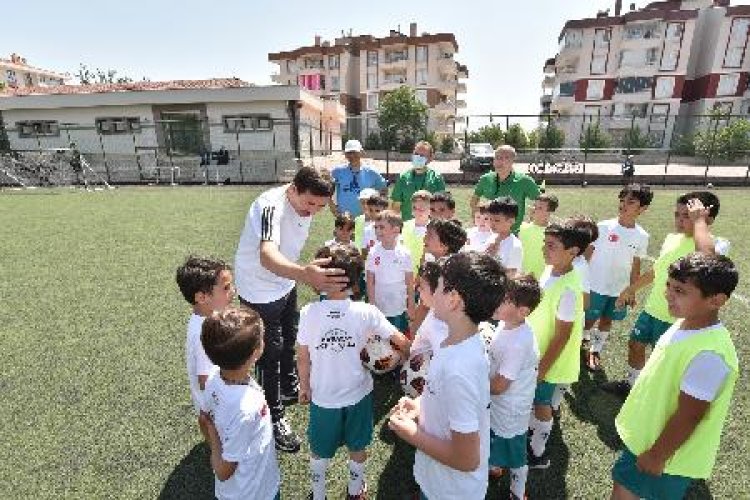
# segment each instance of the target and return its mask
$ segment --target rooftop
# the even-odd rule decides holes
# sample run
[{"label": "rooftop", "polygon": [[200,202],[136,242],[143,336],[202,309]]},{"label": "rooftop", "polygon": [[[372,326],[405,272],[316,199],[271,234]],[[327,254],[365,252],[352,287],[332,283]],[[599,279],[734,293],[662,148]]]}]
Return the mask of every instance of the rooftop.
[{"label": "rooftop", "polygon": [[150,81],[143,81],[126,83],[106,84],[76,85],[42,86],[12,88],[8,87],[0,91],[0,97],[40,95],[99,94],[103,93],[153,91],[160,90],[186,90],[219,89],[250,87],[254,85],[237,78],[216,78],[201,80],[178,80],[154,82]]},{"label": "rooftop", "polygon": [[15,53],[12,53],[8,59],[0,58],[0,65],[14,69],[21,70],[32,71],[34,72],[66,79],[68,75],[61,73],[36,67],[29,65],[26,59]]}]

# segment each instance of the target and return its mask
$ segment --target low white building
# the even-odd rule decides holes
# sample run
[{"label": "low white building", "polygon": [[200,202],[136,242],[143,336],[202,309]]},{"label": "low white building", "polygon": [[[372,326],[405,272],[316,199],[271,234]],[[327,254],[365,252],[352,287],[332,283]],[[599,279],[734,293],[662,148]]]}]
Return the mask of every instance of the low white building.
[{"label": "low white building", "polygon": [[212,79],[80,86],[30,87],[7,89],[0,93],[0,110],[11,148],[22,153],[69,147],[73,142],[90,163],[114,182],[138,182],[160,174],[161,170],[178,166],[183,181],[201,180],[205,172],[201,165],[201,156],[224,148],[230,152],[230,163],[222,168],[221,176],[236,182],[275,181],[284,170],[297,167],[294,159],[339,149],[345,117],[344,107],[338,102],[320,99],[297,86],[254,86],[237,79]]}]

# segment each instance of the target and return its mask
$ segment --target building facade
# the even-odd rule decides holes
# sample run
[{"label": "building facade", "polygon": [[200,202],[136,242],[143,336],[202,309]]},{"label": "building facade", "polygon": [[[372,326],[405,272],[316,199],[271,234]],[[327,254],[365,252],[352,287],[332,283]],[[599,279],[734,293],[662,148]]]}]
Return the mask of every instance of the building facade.
[{"label": "building facade", "polygon": [[9,59],[0,58],[0,89],[5,88],[13,88],[63,85],[69,79],[68,75],[38,68],[28,65],[26,59],[14,53],[10,55]]},{"label": "building facade", "polygon": [[557,121],[566,133],[567,146],[576,146],[588,123],[597,122],[617,141],[635,127],[649,135],[656,146],[668,148],[675,133],[690,133],[700,125],[703,115],[717,108],[732,114],[748,114],[747,76],[750,69],[750,57],[745,54],[750,24],[750,6],[730,6],[728,0],[677,0],[654,2],[637,11],[631,3],[629,12],[621,14],[621,0],[615,3],[615,16],[601,11],[596,18],[567,21],[561,33],[559,51],[554,60],[554,73],[547,61],[543,86],[542,110],[559,116]]},{"label": "building facade", "polygon": [[468,78],[468,69],[454,60],[458,47],[455,35],[446,33],[432,34],[426,33],[418,34],[416,23],[412,23],[408,35],[393,29],[388,36],[379,38],[371,35],[343,35],[332,44],[316,36],[314,45],[283,52],[269,54],[269,61],[279,65],[279,71],[271,76],[274,82],[287,85],[296,84],[325,99],[337,100],[345,106],[350,124],[349,133],[365,138],[370,131],[377,131],[377,108],[384,95],[404,85],[414,88],[418,99],[428,106],[428,129],[442,136],[450,136],[463,133],[465,100],[460,97],[467,91],[463,79]]}]

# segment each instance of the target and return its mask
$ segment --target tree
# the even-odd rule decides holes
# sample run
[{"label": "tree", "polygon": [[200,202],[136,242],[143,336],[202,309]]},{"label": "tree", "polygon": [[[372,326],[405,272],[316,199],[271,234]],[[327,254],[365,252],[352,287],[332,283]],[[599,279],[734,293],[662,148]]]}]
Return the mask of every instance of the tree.
[{"label": "tree", "polygon": [[639,127],[633,126],[625,133],[620,142],[620,145],[623,149],[632,154],[637,154],[641,153],[643,149],[654,147],[654,142],[650,136],[642,131]]},{"label": "tree", "polygon": [[440,152],[447,154],[452,153],[454,149],[454,139],[450,136],[445,136],[442,140],[440,146]]},{"label": "tree", "polygon": [[545,126],[541,126],[533,132],[536,132],[534,139],[537,148],[542,149],[558,149],[562,148],[565,142],[565,135],[562,129],[551,123],[549,123]]},{"label": "tree", "polygon": [[611,138],[601,127],[599,121],[596,121],[587,125],[579,140],[579,147],[582,149],[604,149],[610,147],[611,143]]},{"label": "tree", "polygon": [[369,133],[365,141],[364,148],[367,150],[378,150],[382,149],[382,145],[380,135],[374,131]]},{"label": "tree", "polygon": [[411,152],[413,145],[427,133],[426,127],[428,114],[428,107],[417,99],[415,92],[411,87],[403,86],[398,89],[387,94],[381,99],[378,112],[378,125],[381,132],[381,143],[386,147],[398,146],[401,151]]},{"label": "tree", "polygon": [[504,135],[503,143],[509,145],[513,147],[517,150],[522,150],[528,148],[528,139],[526,134],[522,127],[518,124],[512,124],[507,130]]},{"label": "tree", "polygon": [[731,161],[746,155],[748,150],[750,150],[750,122],[745,119],[740,119],[720,128],[719,127],[721,117],[712,117],[711,122],[706,130],[696,133],[694,139],[694,145],[696,153],[705,158],[709,158],[718,157],[722,159]]},{"label": "tree", "polygon": [[495,148],[504,143],[505,134],[499,125],[487,125],[469,134],[469,143],[490,143],[494,149]]},{"label": "tree", "polygon": [[[104,70],[97,68],[94,70],[90,69],[86,64],[81,63],[78,71],[75,75],[81,85],[124,83],[129,83],[134,82],[132,78],[125,76],[117,76],[118,71],[111,69]],[[147,81],[148,79],[144,77],[142,80]]]},{"label": "tree", "polygon": [[10,152],[10,144],[3,118],[2,113],[0,113],[0,153],[5,152]]}]

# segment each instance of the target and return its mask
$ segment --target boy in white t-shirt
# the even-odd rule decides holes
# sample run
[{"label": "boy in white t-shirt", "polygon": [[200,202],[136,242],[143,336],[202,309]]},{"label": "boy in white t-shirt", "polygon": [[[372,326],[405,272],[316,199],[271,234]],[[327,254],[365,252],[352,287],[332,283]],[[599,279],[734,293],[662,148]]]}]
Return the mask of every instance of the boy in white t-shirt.
[{"label": "boy in white t-shirt", "polygon": [[521,500],[525,498],[525,487],[528,474],[527,455],[527,429],[536,387],[539,352],[533,332],[525,319],[541,301],[541,292],[538,281],[531,274],[510,279],[505,300],[495,312],[494,319],[500,320],[489,348],[490,371],[491,415],[490,455],[489,462],[491,468],[510,468],[510,500]]},{"label": "boy in white t-shirt", "polygon": [[374,223],[375,230],[379,243],[372,248],[368,254],[365,268],[366,273],[368,300],[379,309],[398,330],[404,333],[409,332],[409,321],[414,315],[414,276],[411,256],[407,248],[398,241],[403,224],[400,214],[393,211],[383,211]]},{"label": "boy in white t-shirt", "polygon": [[203,400],[203,392],[208,377],[216,368],[206,355],[201,343],[200,334],[204,319],[215,311],[221,311],[233,301],[235,292],[232,280],[231,266],[222,261],[213,259],[191,256],[176,270],[176,281],[181,292],[186,301],[192,305],[192,313],[187,325],[186,350],[186,364],[192,401],[195,413],[199,413]]},{"label": "boy in white t-shirt", "polygon": [[505,268],[509,277],[513,277],[517,272],[521,270],[523,258],[523,250],[521,241],[511,232],[512,227],[516,220],[519,209],[518,205],[514,199],[508,196],[503,196],[491,201],[488,206],[488,213],[490,221],[490,226],[495,236],[494,242],[487,247],[487,252],[491,255],[496,257]]},{"label": "boy in white t-shirt", "polygon": [[231,307],[213,314],[203,322],[201,337],[202,344],[210,360],[220,368],[212,374],[206,384],[204,403],[199,418],[200,429],[210,448],[210,462],[215,475],[215,497],[220,500],[250,499],[259,500],[278,500],[280,496],[280,474],[276,456],[275,443],[270,412],[263,390],[250,374],[264,347],[264,332],[263,321],[257,312],[247,307],[237,308]]},{"label": "boy in white t-shirt", "polygon": [[411,353],[416,354],[423,353],[428,351],[433,353],[439,349],[440,345],[448,335],[448,326],[442,321],[436,318],[432,310],[433,304],[433,296],[437,287],[440,274],[440,266],[439,261],[427,261],[421,265],[417,281],[417,287],[420,298],[420,304],[429,309],[423,321],[417,327],[416,333],[412,342]]},{"label": "boy in white t-shirt", "polygon": [[433,305],[436,317],[449,325],[449,335],[433,355],[422,396],[415,399],[405,397],[390,411],[389,426],[399,437],[417,448],[414,466],[415,479],[420,488],[422,498],[485,499],[488,483],[490,382],[488,362],[483,341],[478,332],[478,323],[489,320],[502,301],[506,292],[507,280],[504,269],[493,257],[476,252],[466,252],[449,256],[442,265]]},{"label": "boy in white t-shirt", "polygon": [[392,342],[404,355],[408,357],[409,341],[392,326],[378,309],[370,304],[349,300],[350,288],[356,284],[363,265],[361,257],[355,250],[340,245],[318,252],[317,257],[328,257],[332,260],[324,267],[344,270],[351,286],[340,292],[330,292],[325,300],[309,304],[301,310],[297,350],[300,381],[300,404],[310,403],[310,416],[308,435],[311,451],[310,461],[312,484],[311,500],[323,500],[326,496],[326,471],[339,446],[346,445],[349,451],[349,470],[348,499],[364,499],[366,492],[365,472],[366,450],[371,441],[373,426],[372,376],[360,361],[360,353],[371,335],[377,335]]},{"label": "boy in white t-shirt", "polygon": [[494,234],[490,226],[489,213],[488,214],[489,201],[483,200],[477,205],[477,210],[474,215],[474,226],[467,230],[467,242],[463,250],[472,250],[484,252],[492,242]]},{"label": "boy in white t-shirt", "polygon": [[619,204],[618,217],[598,222],[598,237],[592,244],[593,250],[589,259],[590,293],[589,305],[586,310],[584,338],[591,338],[587,359],[587,368],[593,371],[601,370],[601,356],[613,321],[622,321],[627,315],[627,306],[619,308],[615,306],[618,296],[629,285],[636,282],[641,273],[641,260],[647,256],[649,235],[636,221],[649,207],[653,198],[653,193],[648,186],[640,184],[630,184],[622,189],[618,194]]},{"label": "boy in white t-shirt", "polygon": [[334,223],[333,239],[326,241],[325,245],[330,246],[337,244],[354,245],[353,237],[355,229],[355,221],[349,212],[345,212],[336,215]]}]

